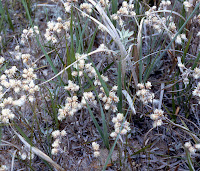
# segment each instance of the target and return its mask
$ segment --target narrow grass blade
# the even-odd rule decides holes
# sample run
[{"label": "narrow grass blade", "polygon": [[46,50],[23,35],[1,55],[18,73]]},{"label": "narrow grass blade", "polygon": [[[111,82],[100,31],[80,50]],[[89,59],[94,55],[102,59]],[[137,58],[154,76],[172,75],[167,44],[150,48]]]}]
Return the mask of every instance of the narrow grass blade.
[{"label": "narrow grass blade", "polygon": [[13,26],[11,18],[7,7],[5,8],[6,10],[7,17],[7,21],[9,25],[9,26],[12,30],[14,33],[14,26]]},{"label": "narrow grass blade", "polygon": [[186,47],[184,47],[184,51],[183,55],[181,59],[183,64],[185,63],[185,58],[190,46],[191,41],[192,37],[193,34],[191,34],[189,39],[186,45]]},{"label": "narrow grass blade", "polygon": [[144,151],[152,146],[152,144],[148,144],[150,145],[147,145],[134,153],[130,156],[133,156],[139,154],[142,152],[146,152]]},{"label": "narrow grass blade", "polygon": [[94,43],[95,37],[96,39],[96,35],[98,28],[97,26],[96,28],[90,42],[87,50],[87,53],[89,53],[92,49]]},{"label": "narrow grass blade", "polygon": [[107,126],[107,124],[104,112],[103,113],[103,109],[101,103],[100,104],[101,115],[103,127],[104,138],[104,142],[107,149],[109,149],[109,136]]},{"label": "narrow grass blade", "polygon": [[194,167],[192,163],[191,156],[188,150],[186,149],[185,148],[186,153],[186,157],[187,157],[188,164],[190,171],[195,171]]},{"label": "narrow grass blade", "polygon": [[117,94],[119,98],[119,103],[118,101],[117,107],[119,112],[122,113],[122,81],[121,76],[122,78],[121,71],[121,61],[119,61],[118,66],[118,79],[117,83],[118,87]]},{"label": "narrow grass blade", "polygon": [[194,63],[192,67],[192,70],[196,67],[198,62],[199,62],[200,56],[200,52],[199,52],[196,59],[195,59]]}]

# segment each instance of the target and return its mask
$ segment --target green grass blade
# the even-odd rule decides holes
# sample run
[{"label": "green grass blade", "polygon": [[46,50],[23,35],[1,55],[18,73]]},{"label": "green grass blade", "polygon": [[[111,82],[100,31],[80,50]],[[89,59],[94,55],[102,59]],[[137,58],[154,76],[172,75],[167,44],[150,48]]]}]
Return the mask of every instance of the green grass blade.
[{"label": "green grass blade", "polygon": [[107,126],[107,124],[104,112],[103,111],[102,105],[101,104],[99,100],[100,105],[101,115],[103,127],[104,138],[103,136],[104,140],[104,143],[107,149],[109,149],[109,136]]},{"label": "green grass blade", "polygon": [[200,56],[200,52],[199,52],[196,59],[195,59],[194,63],[192,67],[192,70],[196,67],[198,62],[199,62]]},{"label": "green grass blade", "polygon": [[133,156],[139,154],[142,152],[146,152],[144,151],[152,146],[152,144],[148,144],[150,145],[147,145],[134,153],[130,156]]},{"label": "green grass blade", "polygon": [[193,34],[191,34],[189,39],[186,45],[187,46],[183,48],[185,49],[183,55],[181,59],[183,64],[185,63],[185,58],[190,46],[191,41],[192,37]]},{"label": "green grass blade", "polygon": [[192,163],[191,156],[187,148],[186,150],[185,148],[187,160],[188,162],[189,170],[191,171],[195,171],[194,167]]},{"label": "green grass blade", "polygon": [[122,65],[121,67],[121,61],[119,61],[118,68],[118,79],[117,86],[118,84],[117,96],[119,97],[119,101],[117,106],[118,108],[118,110],[121,114],[122,112],[122,82],[121,75],[122,77],[121,73],[121,69]]},{"label": "green grass blade", "polygon": [[96,37],[96,33],[97,33],[98,28],[97,26],[92,37],[89,45],[87,51],[87,53],[91,52],[92,46],[93,48],[94,41]]},{"label": "green grass blade", "polygon": [[9,12],[8,13],[8,8],[6,6],[7,19],[9,25],[13,32],[14,32],[14,26],[13,26],[11,18]]}]

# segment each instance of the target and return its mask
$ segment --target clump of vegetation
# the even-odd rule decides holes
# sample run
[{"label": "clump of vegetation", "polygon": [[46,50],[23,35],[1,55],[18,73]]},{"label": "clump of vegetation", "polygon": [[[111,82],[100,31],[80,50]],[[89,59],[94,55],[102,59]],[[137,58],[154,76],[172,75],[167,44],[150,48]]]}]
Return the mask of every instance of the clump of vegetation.
[{"label": "clump of vegetation", "polygon": [[17,170],[21,169],[42,170],[197,170],[200,164],[198,159],[200,148],[199,110],[200,96],[200,70],[199,66],[200,50],[200,1],[163,0],[153,4],[146,1],[89,0],[85,1],[71,0],[50,0],[45,3],[25,0],[20,1],[0,1],[0,94],[1,98],[0,105],[0,170]]}]

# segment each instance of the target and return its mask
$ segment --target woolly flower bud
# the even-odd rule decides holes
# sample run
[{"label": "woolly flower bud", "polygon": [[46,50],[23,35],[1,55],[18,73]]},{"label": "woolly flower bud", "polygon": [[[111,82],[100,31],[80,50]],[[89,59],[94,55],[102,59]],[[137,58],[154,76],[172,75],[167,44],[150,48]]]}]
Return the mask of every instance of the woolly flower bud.
[{"label": "woolly flower bud", "polygon": [[157,127],[162,125],[163,123],[161,119],[155,121],[154,120],[153,127]]},{"label": "woolly flower bud", "polygon": [[93,150],[97,151],[98,149],[99,151],[99,144],[98,144],[95,142],[92,143]]},{"label": "woolly flower bud", "polygon": [[60,140],[58,139],[56,139],[52,145],[52,147],[57,148],[59,147]]},{"label": "woolly flower bud", "polygon": [[160,117],[156,114],[151,114],[150,117],[152,120],[156,120]]},{"label": "woolly flower bud", "polygon": [[94,157],[99,157],[100,156],[100,152],[98,151],[94,151]]},{"label": "woolly flower bud", "polygon": [[154,113],[160,115],[158,116],[163,116],[164,111],[160,109],[156,109],[155,108]]},{"label": "woolly flower bud", "polygon": [[188,148],[188,149],[191,154],[195,154],[196,150],[195,148],[191,146],[191,147]]},{"label": "woolly flower bud", "polygon": [[109,135],[113,138],[117,137],[117,133],[115,132],[113,132]]},{"label": "woolly flower bud", "polygon": [[118,113],[117,115],[117,119],[118,121],[122,121],[124,117],[125,116],[121,113]]},{"label": "woolly flower bud", "polygon": [[199,150],[200,150],[200,144],[195,144],[194,147]]},{"label": "woolly flower bud", "polygon": [[64,130],[62,130],[60,134],[62,135],[60,136],[66,136],[66,131]]},{"label": "woolly flower bud", "polygon": [[115,91],[119,90],[118,89],[118,86],[113,86],[112,90]]},{"label": "woolly flower bud", "polygon": [[113,117],[112,121],[113,123],[117,123],[118,121],[117,117]]},{"label": "woolly flower bud", "polygon": [[52,155],[57,155],[57,154],[59,150],[57,148],[53,148],[51,151]]},{"label": "woolly flower bud", "polygon": [[179,35],[181,36],[181,40],[182,39],[185,41],[187,41],[186,35],[184,34]]},{"label": "woolly flower bud", "polygon": [[27,156],[25,152],[21,153],[20,152],[20,156],[22,160],[24,160],[28,157]]},{"label": "woolly flower bud", "polygon": [[145,83],[145,87],[148,89],[151,89],[152,84],[150,83],[152,82],[147,81],[149,82]]},{"label": "woolly flower bud", "polygon": [[142,83],[140,83],[137,85],[139,89],[143,89],[144,88],[144,84]]},{"label": "woolly flower bud", "polygon": [[56,138],[60,136],[60,131],[58,130],[56,130],[52,132],[53,139],[54,138]]},{"label": "woolly flower bud", "polygon": [[0,57],[0,65],[4,63],[3,62],[6,60],[2,57]]},{"label": "woolly flower bud", "polygon": [[127,129],[122,129],[121,133],[120,134],[124,135],[128,132]]},{"label": "woolly flower bud", "polygon": [[179,62],[178,67],[183,69],[184,67],[185,69],[185,65],[181,63],[180,64]]},{"label": "woolly flower bud", "polygon": [[199,68],[195,68],[193,73],[193,77],[196,79],[200,78],[200,69]]},{"label": "woolly flower bud", "polygon": [[187,142],[183,145],[187,148],[188,148],[192,146],[191,143],[192,142]]},{"label": "woolly flower bud", "polygon": [[175,42],[178,44],[181,44],[182,42],[181,36],[179,34],[176,38]]},{"label": "woolly flower bud", "polygon": [[[4,171],[8,170],[8,167],[5,165],[1,165],[0,170],[0,171]],[[0,38],[1,39],[1,35]],[[0,40],[0,41],[1,41],[2,40]]]}]

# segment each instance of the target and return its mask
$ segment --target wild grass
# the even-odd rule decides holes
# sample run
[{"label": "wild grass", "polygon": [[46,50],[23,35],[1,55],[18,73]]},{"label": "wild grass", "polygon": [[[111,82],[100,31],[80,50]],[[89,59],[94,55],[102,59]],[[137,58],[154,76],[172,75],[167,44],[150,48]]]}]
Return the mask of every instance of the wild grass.
[{"label": "wild grass", "polygon": [[[200,24],[200,1],[160,1],[152,7],[148,1],[132,1],[102,0],[98,1],[90,0],[82,2],[67,0],[49,1],[45,3],[38,1],[17,0],[19,1],[0,1],[0,93],[1,97],[0,108],[0,146],[1,150],[0,159],[0,170],[140,170],[198,170],[199,166],[198,160],[200,147],[199,129],[200,71],[199,67],[200,49]],[[16,16],[20,16],[26,24],[20,26]],[[41,12],[39,19],[36,14]],[[26,40],[22,41],[23,33]],[[41,16],[43,10],[46,16]]]}]

